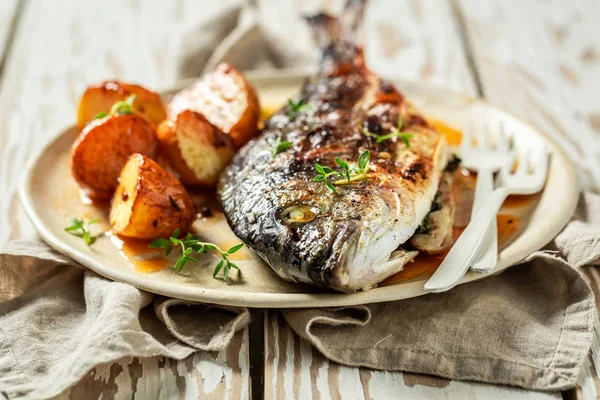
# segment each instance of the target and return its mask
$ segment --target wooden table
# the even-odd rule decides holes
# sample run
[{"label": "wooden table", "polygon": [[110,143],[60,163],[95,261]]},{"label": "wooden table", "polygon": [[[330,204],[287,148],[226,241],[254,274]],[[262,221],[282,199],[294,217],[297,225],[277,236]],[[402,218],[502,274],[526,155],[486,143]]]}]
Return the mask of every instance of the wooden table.
[{"label": "wooden table", "polygon": [[[593,160],[594,154],[587,144],[599,140],[600,126],[600,0],[403,0],[373,0],[368,29],[367,59],[376,72],[443,86],[472,95],[481,95],[533,123],[560,142],[574,161]],[[152,88],[168,87],[179,77],[174,60],[186,33],[203,19],[213,18],[222,6],[234,0],[194,1],[151,1],[129,0],[80,1],[2,0],[0,4],[0,214],[0,243],[35,234],[15,195],[22,165],[48,139],[73,120],[76,101],[87,84],[109,78],[137,81]],[[396,398],[517,399],[597,398],[599,382],[592,354],[582,374],[579,388],[565,393],[545,393],[403,373],[392,373],[340,366],[325,359],[305,341],[300,339],[275,312],[257,312],[252,326],[237,335],[229,349],[218,353],[197,353],[180,362],[164,358],[127,359],[97,368],[59,398],[232,398],[320,398],[369,399]],[[600,287],[599,273],[591,268],[585,271],[595,287]],[[593,178],[582,173],[583,182],[593,182]]]}]

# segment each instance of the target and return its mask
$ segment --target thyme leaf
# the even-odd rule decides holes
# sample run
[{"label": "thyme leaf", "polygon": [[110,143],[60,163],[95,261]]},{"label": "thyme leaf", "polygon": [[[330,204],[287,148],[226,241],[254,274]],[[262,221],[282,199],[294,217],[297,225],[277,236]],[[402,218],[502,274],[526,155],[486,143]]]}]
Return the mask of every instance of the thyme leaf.
[{"label": "thyme leaf", "polygon": [[282,152],[288,149],[292,146],[292,142],[288,141],[284,141],[282,142],[280,138],[277,138],[272,150],[272,155],[273,157]]},{"label": "thyme leaf", "polygon": [[90,231],[89,226],[99,222],[95,219],[91,220],[88,222],[86,222],[82,219],[74,218],[70,218],[71,224],[63,229],[72,235],[82,238],[87,246],[94,244],[97,238],[97,235],[92,235]]},{"label": "thyme leaf", "polygon": [[[315,168],[317,175],[311,180],[317,182],[324,182],[328,188],[334,192],[337,191],[334,185],[345,184],[365,179],[367,176],[369,166],[370,150],[366,150],[359,155],[356,167],[352,166],[345,161],[339,158],[335,158],[335,162],[343,171],[336,171],[329,167],[323,166],[317,163],[315,164]],[[339,178],[331,183],[329,178]]]},{"label": "thyme leaf", "polygon": [[[207,242],[201,242],[197,236],[189,233],[182,239],[179,238],[180,233],[177,228],[169,238],[158,238],[151,242],[149,246],[151,248],[165,249],[165,256],[169,255],[175,247],[181,247],[182,255],[175,263],[174,267],[179,274],[188,262],[197,263],[196,259],[192,257],[193,252],[200,253],[204,253],[208,250],[212,250],[220,254],[221,260],[215,267],[213,274],[213,278],[228,281],[231,269],[236,269],[241,273],[240,267],[230,261],[228,257],[241,249],[245,245],[242,243],[238,244],[225,251],[215,244]],[[217,277],[222,268],[223,270],[222,278]]]}]

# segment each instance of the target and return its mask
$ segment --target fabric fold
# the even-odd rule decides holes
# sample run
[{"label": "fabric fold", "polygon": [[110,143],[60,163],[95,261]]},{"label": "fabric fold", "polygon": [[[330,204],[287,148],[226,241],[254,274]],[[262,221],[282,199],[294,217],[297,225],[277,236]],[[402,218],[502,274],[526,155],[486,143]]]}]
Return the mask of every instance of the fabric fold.
[{"label": "fabric fold", "polygon": [[455,379],[514,385],[537,390],[560,390],[574,385],[591,344],[595,309],[593,293],[581,274],[561,259],[539,251],[528,258],[522,265],[516,266],[499,275],[457,287],[447,293],[435,294],[394,302],[339,309],[285,310],[282,315],[296,333],[308,340],[328,358],[346,365],[429,374]]},{"label": "fabric fold", "polygon": [[[98,365],[113,362],[128,356],[142,357],[164,356],[181,360],[197,350],[219,351],[225,349],[235,334],[250,323],[249,309],[197,304],[161,298],[126,284],[111,281],[87,270],[83,269],[38,241],[14,242],[0,256],[0,281],[4,287],[2,293],[4,302],[0,303],[0,388],[11,398],[48,398],[59,394]],[[11,292],[3,285],[11,281]]]}]

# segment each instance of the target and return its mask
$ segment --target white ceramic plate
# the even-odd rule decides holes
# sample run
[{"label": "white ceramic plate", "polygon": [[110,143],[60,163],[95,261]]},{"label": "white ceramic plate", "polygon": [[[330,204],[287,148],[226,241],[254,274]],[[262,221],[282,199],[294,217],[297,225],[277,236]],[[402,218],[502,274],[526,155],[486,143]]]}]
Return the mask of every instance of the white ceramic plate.
[{"label": "white ceramic plate", "polygon": [[[427,276],[417,277],[411,280],[352,294],[333,293],[283,281],[250,250],[246,249],[237,263],[244,272],[242,282],[230,284],[212,278],[212,270],[217,258],[208,255],[203,257],[200,263],[186,268],[183,274],[178,274],[170,267],[154,273],[140,273],[123,254],[128,251],[119,248],[118,238],[101,236],[94,245],[88,248],[81,239],[63,232],[69,217],[99,218],[100,224],[94,226],[98,230],[108,230],[107,210],[81,203],[78,186],[71,177],[69,163],[70,148],[77,133],[76,128],[69,128],[57,136],[37,155],[26,169],[20,189],[20,195],[26,211],[42,237],[50,246],[103,276],[133,285],[144,290],[171,297],[203,302],[239,306],[280,308],[295,307],[318,307],[352,305],[404,299],[425,294],[423,286]],[[519,147],[546,145],[552,153],[551,164],[545,190],[522,216],[520,228],[515,239],[501,251],[495,273],[511,266],[545,245],[565,226],[575,209],[579,191],[574,169],[562,151],[545,135],[508,113],[477,99],[440,89],[407,82],[396,82],[398,88],[428,117],[433,117],[459,129],[464,129],[473,108],[477,107],[492,120],[503,121],[508,132],[512,132]],[[272,105],[282,104],[299,90],[307,71],[259,71],[246,75],[259,91],[261,104]],[[196,221],[195,227],[201,236],[226,246],[238,242],[222,216]],[[489,275],[468,272],[461,283],[484,278]]]}]

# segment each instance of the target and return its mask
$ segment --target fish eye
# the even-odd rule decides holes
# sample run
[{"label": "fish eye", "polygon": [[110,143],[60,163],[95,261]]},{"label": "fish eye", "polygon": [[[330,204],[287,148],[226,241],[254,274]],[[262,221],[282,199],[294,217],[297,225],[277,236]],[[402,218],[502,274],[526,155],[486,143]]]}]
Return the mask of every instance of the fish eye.
[{"label": "fish eye", "polygon": [[294,205],[288,207],[281,212],[281,218],[285,223],[292,224],[301,224],[306,223],[314,219],[317,215],[316,210],[312,207],[308,205]]}]

